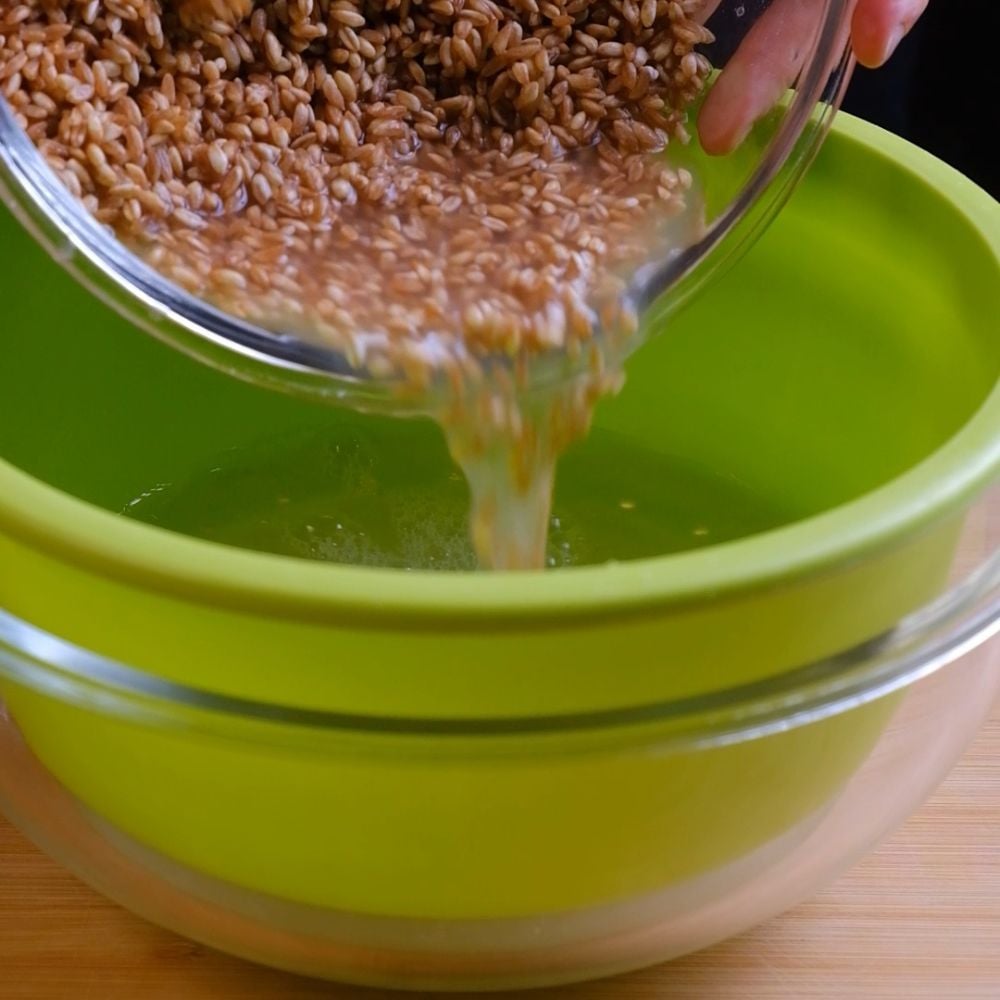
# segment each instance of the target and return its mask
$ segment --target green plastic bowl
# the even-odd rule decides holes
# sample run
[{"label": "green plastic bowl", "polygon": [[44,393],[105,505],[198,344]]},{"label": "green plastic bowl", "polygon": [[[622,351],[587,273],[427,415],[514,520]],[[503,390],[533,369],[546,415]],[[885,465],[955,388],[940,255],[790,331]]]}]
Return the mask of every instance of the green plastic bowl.
[{"label": "green plastic bowl", "polygon": [[[819,675],[799,669],[879,636],[943,590],[966,508],[1000,471],[1000,206],[953,171],[880,130],[842,117],[807,181],[753,252],[632,359],[625,392],[599,409],[597,425],[735,480],[790,513],[786,526],[695,552],[542,574],[430,574],[325,565],[228,548],[131,521],[115,513],[150,484],[184,478],[223,450],[286,432],[362,428],[401,462],[444,463],[436,429],[324,408],[234,382],[141,336],[73,283],[5,216],[0,218],[5,310],[0,366],[0,606],[29,624],[131,669],[53,684],[0,678],[0,690],[33,752],[62,784],[119,833],[194,871],[258,893],[335,912],[422,919],[521,918],[611,904],[707,875],[809,826],[866,756],[895,707],[891,697],[799,724],[800,692]],[[758,736],[744,726],[748,692],[767,692],[789,722]]]}]

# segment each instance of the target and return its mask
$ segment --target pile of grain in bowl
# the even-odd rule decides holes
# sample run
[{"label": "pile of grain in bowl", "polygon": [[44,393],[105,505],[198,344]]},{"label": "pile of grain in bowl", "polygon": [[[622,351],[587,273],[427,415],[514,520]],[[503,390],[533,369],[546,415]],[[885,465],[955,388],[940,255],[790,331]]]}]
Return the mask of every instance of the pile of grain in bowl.
[{"label": "pile of grain in bowl", "polygon": [[595,302],[613,307],[623,272],[649,249],[649,221],[679,212],[690,176],[651,154],[685,133],[685,111],[702,87],[709,65],[694,47],[711,37],[693,17],[705,0],[389,0],[383,3],[337,0],[37,0],[29,4],[0,1],[0,90],[48,162],[87,208],[175,282],[244,318],[296,332],[335,347],[372,374],[420,377],[422,360],[433,366],[459,354],[467,367],[481,357],[537,352],[587,340],[601,321]]},{"label": "pile of grain in bowl", "polygon": [[[508,455],[507,487],[474,500],[483,537],[501,496],[538,489],[560,449],[586,429],[595,398],[618,384],[594,344],[596,332],[629,332],[636,324],[623,293],[630,273],[688,204],[692,177],[658,154],[673,140],[686,141],[686,112],[703,87],[710,65],[695,47],[712,38],[697,18],[706,0],[246,0],[0,0],[0,92],[51,167],[94,216],[171,280],[236,315],[342,351],[354,367],[418,392],[437,374],[456,389],[449,412],[439,416],[462,465],[498,451]],[[530,420],[508,395],[466,392],[495,358],[515,359],[516,383],[533,357],[554,353],[589,359],[591,377],[543,405]],[[540,564],[536,542],[506,560],[486,555],[487,544],[477,546],[487,563]]]}]

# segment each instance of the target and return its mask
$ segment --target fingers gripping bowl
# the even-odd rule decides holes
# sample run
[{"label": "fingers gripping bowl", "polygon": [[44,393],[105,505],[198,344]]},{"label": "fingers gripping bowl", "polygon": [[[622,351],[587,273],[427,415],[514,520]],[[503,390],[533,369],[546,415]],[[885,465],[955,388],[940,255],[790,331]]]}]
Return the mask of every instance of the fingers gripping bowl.
[{"label": "fingers gripping bowl", "polygon": [[288,969],[382,985],[453,988],[529,985],[606,974],[703,946],[790,905],[859,855],[911,810],[946,771],[987,711],[997,685],[997,522],[991,486],[1000,464],[999,207],[952,171],[878,130],[843,119],[799,194],[754,252],[641,353],[626,393],[600,409],[597,428],[731,476],[774,512],[773,527],[697,551],[538,574],[416,573],[318,564],[229,548],[119,517],[128,500],[252,439],[311,426],[421,461],[435,474],[450,474],[432,432],[272,394],[221,376],[143,338],[58,273],[5,217],[6,269],[18,289],[7,320],[12,331],[46,327],[49,338],[5,337],[0,375],[0,690],[6,703],[0,785],[5,808],[47,848],[115,898],[198,939]]}]

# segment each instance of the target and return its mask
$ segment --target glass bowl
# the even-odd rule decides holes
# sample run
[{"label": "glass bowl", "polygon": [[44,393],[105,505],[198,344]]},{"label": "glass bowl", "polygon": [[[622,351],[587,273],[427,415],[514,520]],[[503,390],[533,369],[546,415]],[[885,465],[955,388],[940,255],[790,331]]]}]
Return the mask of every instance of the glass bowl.
[{"label": "glass bowl", "polygon": [[[712,13],[709,24],[718,37],[707,53],[723,69],[735,50],[761,23],[798,19],[807,29],[794,38],[788,92],[761,118],[741,146],[727,156],[706,156],[696,139],[687,149],[671,146],[666,155],[694,173],[701,188],[704,218],[685,231],[672,227],[668,242],[651,246],[650,261],[632,275],[626,300],[641,313],[655,303],[661,312],[678,310],[698,288],[742,253],[780,209],[818,150],[848,81],[852,64],[848,42],[851,0],[815,0],[806,6],[784,0],[705,0]],[[166,280],[125,248],[103,227],[96,224],[62,186],[18,126],[9,107],[0,98],[0,197],[49,253],[83,285],[139,327],[166,342],[229,373],[261,384],[380,412],[425,412],[432,402],[423,395],[402,391],[388,378],[378,378],[328,347],[282,330],[267,330],[225,313]],[[528,376],[536,387],[573,377],[580,363],[558,353],[535,361]],[[641,336],[630,339],[629,351],[643,341]],[[719,78],[718,73],[709,83],[709,93]]]},{"label": "glass bowl", "polygon": [[[217,696],[167,683],[74,646],[0,612],[0,679],[12,702],[0,708],[0,808],[45,850],[105,894],[146,918],[213,947],[289,971],[381,987],[429,990],[470,990],[531,987],[612,975],[706,947],[787,909],[837,876],[907,817],[942,780],[987,717],[1000,689],[1000,491],[995,489],[971,510],[956,555],[953,589],[876,640],[763,684],[603,720],[522,720],[521,724],[393,726]],[[310,810],[336,870],[360,863],[370,898],[393,893],[400,873],[419,882],[432,912],[495,889],[501,874],[538,897],[536,910],[465,918],[343,909],[254,890],[179,861],[94,810],[69,790],[83,772],[68,755],[102,757],[102,781],[125,784],[137,810],[169,826],[181,822],[213,849],[237,855],[260,847],[224,838],[200,803],[213,788],[228,808],[236,800],[250,842],[268,829],[267,864],[296,869],[297,831],[286,809],[293,800],[323,792],[330,800]],[[618,881],[634,889],[599,903],[552,911],[543,898],[560,878],[575,873],[571,894],[603,884],[611,863]],[[335,827],[365,828],[373,817],[394,828],[363,832],[375,840],[363,857],[335,858],[345,839]],[[659,885],[644,872],[650,839],[664,852]],[[61,753],[41,728],[69,724]],[[148,765],[169,746],[176,767]],[[189,797],[170,788],[199,774]],[[295,822],[309,822],[310,808],[294,804]],[[162,792],[175,816],[153,804]],[[520,857],[520,872],[507,869],[513,852]],[[315,781],[335,760],[337,773]],[[240,798],[231,798],[235,767]],[[274,784],[281,771],[290,788]]]},{"label": "glass bowl", "polygon": [[[134,331],[65,276],[5,216],[0,218],[10,295],[0,355],[0,691],[6,706],[0,757],[2,807],[50,852],[125,905],[197,939],[285,969],[384,986],[462,989],[536,985],[610,974],[694,949],[745,928],[803,897],[856,858],[919,803],[957,757],[989,710],[1000,678],[997,481],[1000,470],[1000,206],[950,169],[880,130],[841,117],[804,185],[755,249],[634,359],[629,392],[603,405],[581,457],[601,439],[657,451],[664,462],[708,469],[739,490],[737,537],[701,539],[684,551],[538,573],[411,572],[310,562],[189,537],[158,520],[122,516],[136,499],[164,495],[258,440],[317,431],[339,444],[360,436],[392,461],[447,479],[453,469],[427,422],[382,420],[231,380]],[[749,516],[763,504],[775,519],[762,526]]]}]

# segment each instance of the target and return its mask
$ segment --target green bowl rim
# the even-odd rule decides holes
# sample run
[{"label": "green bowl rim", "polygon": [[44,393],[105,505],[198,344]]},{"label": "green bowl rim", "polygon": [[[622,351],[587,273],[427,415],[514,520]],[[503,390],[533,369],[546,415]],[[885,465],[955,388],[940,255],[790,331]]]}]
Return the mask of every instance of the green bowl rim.
[{"label": "green bowl rim", "polygon": [[[923,461],[885,485],[837,508],[769,532],[693,552],[597,566],[560,569],[557,573],[441,573],[333,565],[247,551],[184,536],[126,519],[55,489],[0,459],[0,529],[40,550],[95,573],[185,599],[241,611],[306,621],[387,627],[481,627],[515,619],[521,627],[544,627],[583,617],[588,621],[631,614],[647,614],[667,606],[705,601],[778,584],[846,564],[899,541],[970,500],[1000,474],[1000,380],[985,402],[956,435]],[[915,175],[929,194],[946,200],[980,236],[995,258],[1000,281],[1000,203],[955,170],[897,136],[842,114],[833,126],[838,137]]]}]

